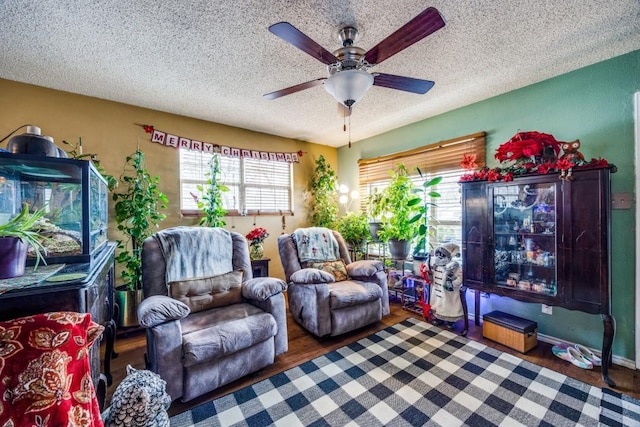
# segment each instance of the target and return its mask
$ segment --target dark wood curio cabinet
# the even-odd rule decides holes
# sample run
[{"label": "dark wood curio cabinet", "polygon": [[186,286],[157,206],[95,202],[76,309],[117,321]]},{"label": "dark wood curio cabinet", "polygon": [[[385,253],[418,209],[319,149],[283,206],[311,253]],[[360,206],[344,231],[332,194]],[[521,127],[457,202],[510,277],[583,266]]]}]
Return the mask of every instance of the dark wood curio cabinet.
[{"label": "dark wood curio cabinet", "polygon": [[[495,182],[479,181],[462,183],[462,248],[464,285],[476,291],[476,324],[480,310],[480,292],[506,296],[520,301],[544,304],[601,315],[604,325],[602,359],[610,363],[614,326],[610,308],[610,173],[609,169],[574,170],[571,179],[560,179],[559,174],[531,175],[516,178],[508,182]],[[602,375],[607,385],[616,386],[608,376],[608,363],[603,362]]]}]

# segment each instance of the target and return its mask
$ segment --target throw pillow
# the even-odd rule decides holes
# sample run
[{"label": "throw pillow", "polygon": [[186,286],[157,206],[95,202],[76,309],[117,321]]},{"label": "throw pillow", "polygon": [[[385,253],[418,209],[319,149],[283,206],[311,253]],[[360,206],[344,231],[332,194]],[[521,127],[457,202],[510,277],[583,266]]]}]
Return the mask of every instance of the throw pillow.
[{"label": "throw pillow", "polygon": [[163,427],[169,427],[170,423],[167,411],[171,403],[171,398],[166,392],[166,382],[157,374],[148,370],[138,370],[127,364],[126,371],[127,375],[118,386],[113,394],[110,407],[106,409],[102,416],[106,427],[146,426]]},{"label": "throw pillow", "polygon": [[0,323],[0,425],[30,426],[43,425],[69,426],[76,425],[103,426],[92,380],[88,354],[91,347],[104,331],[103,327],[91,321],[89,313],[54,312],[24,317]]},{"label": "throw pillow", "polygon": [[309,268],[316,268],[327,272],[331,274],[335,277],[336,282],[347,280],[349,279],[345,263],[342,259],[338,259],[338,260],[322,262],[309,262],[308,265]]},{"label": "throw pillow", "polygon": [[219,275],[169,282],[170,296],[182,302],[188,306],[192,312],[197,312],[217,307],[225,306],[242,302],[241,288],[244,274],[242,270],[238,270]]}]

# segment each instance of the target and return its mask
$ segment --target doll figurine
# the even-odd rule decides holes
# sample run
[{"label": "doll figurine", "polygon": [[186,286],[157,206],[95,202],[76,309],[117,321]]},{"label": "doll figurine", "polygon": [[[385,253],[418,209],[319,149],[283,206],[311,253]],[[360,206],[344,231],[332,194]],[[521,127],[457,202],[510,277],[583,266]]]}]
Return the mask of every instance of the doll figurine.
[{"label": "doll figurine", "polygon": [[464,317],[464,312],[460,296],[460,288],[462,284],[462,270],[458,258],[460,254],[460,250],[458,245],[454,243],[448,243],[435,248],[434,254],[430,259],[431,285],[430,302],[432,315],[436,320],[437,324],[446,323],[448,327],[452,327],[452,323]]}]

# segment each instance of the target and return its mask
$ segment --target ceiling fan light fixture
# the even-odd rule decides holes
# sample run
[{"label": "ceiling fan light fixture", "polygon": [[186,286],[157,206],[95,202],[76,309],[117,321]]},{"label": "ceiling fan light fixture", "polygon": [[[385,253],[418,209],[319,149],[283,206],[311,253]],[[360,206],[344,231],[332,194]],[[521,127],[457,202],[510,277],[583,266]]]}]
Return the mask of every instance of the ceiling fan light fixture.
[{"label": "ceiling fan light fixture", "polygon": [[366,71],[355,69],[344,70],[331,75],[324,83],[325,89],[339,102],[349,108],[359,101],[373,84],[374,80],[374,76]]}]

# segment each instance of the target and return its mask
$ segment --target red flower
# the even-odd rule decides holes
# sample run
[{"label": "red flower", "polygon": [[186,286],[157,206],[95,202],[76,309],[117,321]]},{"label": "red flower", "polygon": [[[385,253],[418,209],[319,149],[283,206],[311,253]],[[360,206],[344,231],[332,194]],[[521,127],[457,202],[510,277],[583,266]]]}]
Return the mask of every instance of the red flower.
[{"label": "red flower", "polygon": [[546,174],[556,168],[556,164],[554,163],[548,162],[541,165],[539,165],[537,169],[539,173],[544,174]]},{"label": "red flower", "polygon": [[605,159],[600,158],[600,159],[591,158],[590,165],[591,165],[597,168],[605,168],[609,166],[609,162]]},{"label": "red flower", "polygon": [[465,154],[467,153],[463,154],[463,159],[460,164],[461,167],[468,170],[472,170],[478,167],[478,165],[476,162],[477,155],[475,154]]},{"label": "red flower", "polygon": [[493,169],[488,171],[487,176],[488,181],[499,181],[501,176],[499,172]]},{"label": "red flower", "polygon": [[260,243],[262,243],[269,235],[266,229],[261,227],[257,227],[252,230],[246,235],[246,239],[250,240],[252,245]]},{"label": "red flower", "polygon": [[472,174],[465,174],[460,177],[460,181],[463,182],[470,182],[475,180],[476,178],[476,174],[474,173],[470,173]]},{"label": "red flower", "polygon": [[143,128],[146,133],[153,133],[154,131],[154,127],[150,125],[143,125]]},{"label": "red flower", "polygon": [[575,163],[574,163],[567,159],[559,159],[557,163],[557,168],[560,170],[567,170],[575,166]]},{"label": "red flower", "polygon": [[513,172],[508,172],[503,175],[503,181],[506,182],[513,181]]},{"label": "red flower", "polygon": [[559,153],[560,149],[558,141],[552,135],[533,131],[531,132],[520,132],[513,136],[510,140],[498,147],[496,151],[495,158],[501,162],[508,161],[516,161],[524,159],[529,159],[532,157],[542,155],[546,147],[551,147],[557,157]]}]

